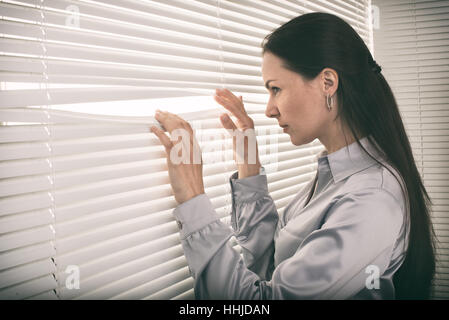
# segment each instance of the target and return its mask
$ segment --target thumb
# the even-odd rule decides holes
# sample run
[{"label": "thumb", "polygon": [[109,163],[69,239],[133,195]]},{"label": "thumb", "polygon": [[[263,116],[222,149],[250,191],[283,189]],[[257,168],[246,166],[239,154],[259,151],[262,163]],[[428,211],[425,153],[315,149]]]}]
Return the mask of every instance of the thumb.
[{"label": "thumb", "polygon": [[220,120],[222,125],[225,129],[229,129],[233,130],[237,129],[236,125],[234,123],[231,118],[230,118],[228,114],[223,114],[220,116]]}]

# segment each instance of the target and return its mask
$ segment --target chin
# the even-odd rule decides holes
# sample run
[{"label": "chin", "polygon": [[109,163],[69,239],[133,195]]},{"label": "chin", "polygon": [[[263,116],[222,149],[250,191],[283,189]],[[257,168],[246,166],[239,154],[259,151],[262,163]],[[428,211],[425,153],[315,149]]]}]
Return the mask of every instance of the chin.
[{"label": "chin", "polygon": [[296,146],[300,146],[300,145],[304,144],[300,138],[290,135],[290,137],[292,144]]},{"label": "chin", "polygon": [[314,139],[315,138],[311,139],[306,137],[299,136],[295,136],[290,134],[291,141],[293,145],[298,146],[304,145],[309,143],[313,141]]}]

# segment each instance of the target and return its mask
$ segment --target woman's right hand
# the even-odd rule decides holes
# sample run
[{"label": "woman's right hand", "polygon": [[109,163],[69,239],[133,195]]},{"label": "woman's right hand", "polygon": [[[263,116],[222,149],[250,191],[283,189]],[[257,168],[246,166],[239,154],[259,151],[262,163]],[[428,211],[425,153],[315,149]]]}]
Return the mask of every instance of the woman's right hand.
[{"label": "woman's right hand", "polygon": [[[258,153],[258,150],[254,127],[254,122],[248,115],[244,107],[243,100],[241,96],[238,98],[230,91],[226,89],[216,89],[216,94],[214,97],[215,101],[221,105],[233,115],[238,120],[236,125],[229,116],[227,113],[220,115],[220,121],[225,129],[230,130],[236,134],[233,134],[233,145],[234,159],[237,163],[238,171],[238,177],[239,179],[251,176],[258,175],[261,166]],[[241,137],[246,132],[248,136],[244,136],[244,141],[243,154],[238,154],[236,150],[236,136],[237,132],[234,131],[239,129]],[[248,138],[254,139],[255,143],[255,150],[248,150]],[[250,163],[249,160],[254,159],[254,157],[249,157],[249,152],[255,152],[255,162]]]}]

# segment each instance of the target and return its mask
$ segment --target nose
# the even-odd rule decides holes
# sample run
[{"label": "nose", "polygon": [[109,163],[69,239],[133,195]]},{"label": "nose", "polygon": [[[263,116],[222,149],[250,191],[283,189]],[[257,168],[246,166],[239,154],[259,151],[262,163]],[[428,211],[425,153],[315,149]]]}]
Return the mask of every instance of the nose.
[{"label": "nose", "polygon": [[279,116],[279,111],[273,102],[271,98],[270,98],[267,104],[266,110],[265,111],[265,115],[270,118],[278,118]]}]

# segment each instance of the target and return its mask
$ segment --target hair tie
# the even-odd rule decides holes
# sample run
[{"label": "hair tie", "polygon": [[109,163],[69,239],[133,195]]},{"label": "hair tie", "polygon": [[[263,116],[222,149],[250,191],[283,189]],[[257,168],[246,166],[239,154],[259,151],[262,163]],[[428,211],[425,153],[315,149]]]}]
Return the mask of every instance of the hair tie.
[{"label": "hair tie", "polygon": [[371,67],[372,71],[376,73],[380,73],[382,69],[381,66],[378,65],[374,59],[372,63],[371,62]]}]

